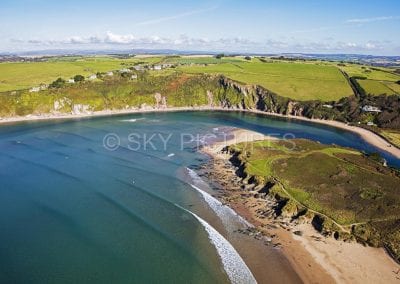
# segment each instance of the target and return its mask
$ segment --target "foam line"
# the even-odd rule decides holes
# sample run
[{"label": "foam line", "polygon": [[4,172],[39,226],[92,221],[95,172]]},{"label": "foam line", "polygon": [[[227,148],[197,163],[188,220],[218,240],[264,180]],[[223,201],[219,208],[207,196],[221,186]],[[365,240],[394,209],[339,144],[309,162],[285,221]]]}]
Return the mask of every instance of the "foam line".
[{"label": "foam line", "polygon": [[211,225],[194,213],[176,204],[174,204],[178,207],[187,212],[193,216],[202,224],[206,231],[211,242],[215,247],[221,259],[224,268],[231,282],[235,284],[244,284],[257,283],[252,273],[238,253],[232,245],[215,229]]}]

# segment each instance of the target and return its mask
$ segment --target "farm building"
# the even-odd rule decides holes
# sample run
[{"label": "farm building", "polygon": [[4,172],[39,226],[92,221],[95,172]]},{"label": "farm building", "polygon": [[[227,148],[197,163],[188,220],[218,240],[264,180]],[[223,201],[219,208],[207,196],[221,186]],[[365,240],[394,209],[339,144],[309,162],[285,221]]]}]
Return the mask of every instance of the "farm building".
[{"label": "farm building", "polygon": [[28,91],[31,92],[39,92],[40,91],[40,87],[33,87]]},{"label": "farm building", "polygon": [[42,90],[44,90],[48,88],[48,85],[42,84],[41,85],[37,87],[33,87],[28,91],[31,92],[38,92]]},{"label": "farm building", "polygon": [[124,69],[120,69],[119,72],[122,73],[130,73],[133,71],[127,68],[122,68]]},{"label": "farm building", "polygon": [[362,111],[367,112],[381,112],[381,111],[378,107],[367,105],[366,105],[362,107]]},{"label": "farm building", "polygon": [[136,71],[143,71],[145,69],[144,66],[140,65],[137,65],[133,67]]}]

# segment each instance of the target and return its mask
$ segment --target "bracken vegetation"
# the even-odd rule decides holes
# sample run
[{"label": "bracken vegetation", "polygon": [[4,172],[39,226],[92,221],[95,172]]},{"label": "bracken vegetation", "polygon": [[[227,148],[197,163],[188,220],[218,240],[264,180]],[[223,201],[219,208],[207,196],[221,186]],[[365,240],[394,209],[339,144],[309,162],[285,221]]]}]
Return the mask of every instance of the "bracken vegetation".
[{"label": "bracken vegetation", "polygon": [[261,192],[266,192],[281,202],[281,213],[292,218],[300,218],[307,219],[320,231],[326,235],[332,235],[336,238],[347,240],[355,239],[360,242],[377,247],[385,246],[395,259],[400,260],[400,194],[398,185],[400,184],[400,173],[396,170],[384,167],[381,161],[375,157],[368,157],[354,150],[330,145],[325,145],[307,140],[297,139],[288,141],[262,141],[247,143],[242,143],[229,147],[228,151],[232,154],[232,162],[240,168],[239,173],[245,180],[256,183]]}]

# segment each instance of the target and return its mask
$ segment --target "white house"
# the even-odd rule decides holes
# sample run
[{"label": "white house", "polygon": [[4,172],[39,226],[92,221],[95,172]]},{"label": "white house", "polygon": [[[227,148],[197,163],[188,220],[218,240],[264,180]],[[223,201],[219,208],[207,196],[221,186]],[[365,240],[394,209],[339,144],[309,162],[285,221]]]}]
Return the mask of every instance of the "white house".
[{"label": "white house", "polygon": [[42,89],[39,87],[33,87],[28,91],[31,92],[38,92]]},{"label": "white house", "polygon": [[366,105],[362,107],[362,110],[365,112],[375,112],[379,113],[382,112],[378,107],[367,105]]},{"label": "white house", "polygon": [[48,85],[44,84],[39,85],[41,86],[36,87],[32,87],[29,91],[30,92],[38,92],[42,90],[44,90],[48,88]]},{"label": "white house", "polygon": [[137,71],[143,71],[145,69],[144,66],[140,65],[135,65],[133,68]]},{"label": "white house", "polygon": [[162,70],[162,66],[160,65],[154,65],[153,69],[156,70]]},{"label": "white house", "polygon": [[132,71],[132,70],[125,68],[121,69],[118,71],[121,73],[131,73]]},{"label": "white house", "polygon": [[93,74],[88,77],[89,80],[93,80],[97,78],[97,75],[95,74]]},{"label": "white house", "polygon": [[68,83],[72,83],[71,84],[75,83],[75,80],[74,79],[70,79],[66,82]]},{"label": "white house", "polygon": [[112,71],[110,71],[105,74],[108,76],[113,76],[114,75]]},{"label": "white house", "polygon": [[131,79],[137,79],[139,77],[135,74],[133,74],[132,76],[131,74]]}]

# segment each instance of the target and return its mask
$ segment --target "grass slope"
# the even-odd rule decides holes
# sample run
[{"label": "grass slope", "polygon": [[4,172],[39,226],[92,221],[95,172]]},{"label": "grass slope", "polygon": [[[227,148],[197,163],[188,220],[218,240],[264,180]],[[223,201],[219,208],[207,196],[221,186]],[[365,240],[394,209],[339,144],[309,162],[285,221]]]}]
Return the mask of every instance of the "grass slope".
[{"label": "grass slope", "polygon": [[87,76],[95,73],[121,69],[130,66],[134,63],[142,60],[138,58],[128,59],[117,59],[109,57],[83,57],[66,57],[64,58],[55,58],[45,62],[20,62],[0,63],[0,92],[14,90],[18,90],[28,88],[42,84],[48,84],[60,77],[67,79],[79,74]]},{"label": "grass slope", "polygon": [[264,141],[249,143],[243,143],[228,147],[230,151],[239,162],[247,179],[256,181],[259,185],[269,185],[269,191],[288,199],[284,209],[294,217],[300,214],[301,210],[308,209],[315,213],[319,219],[325,219],[324,230],[332,230],[340,234],[351,234],[359,240],[375,246],[386,246],[398,259],[400,255],[400,234],[398,234],[400,227],[400,180],[399,173],[385,167],[374,159],[366,157],[354,150],[330,145],[325,145],[302,139],[297,139],[286,141]]},{"label": "grass slope", "polygon": [[387,130],[382,130],[378,133],[380,134],[386,138],[389,141],[393,144],[400,148],[400,131],[390,130],[385,129]]},{"label": "grass slope", "polygon": [[217,74],[222,74],[234,80],[248,84],[258,84],[282,96],[298,100],[320,100],[325,101],[336,100],[351,95],[352,91],[346,80],[337,67],[330,64],[324,64],[317,62],[275,62],[265,63],[255,58],[250,61],[246,60],[241,57],[227,57],[220,59],[212,57],[187,57],[171,56],[137,57],[125,59],[97,56],[99,57],[66,57],[52,58],[45,62],[0,63],[0,92],[29,88],[43,83],[47,84],[59,77],[67,79],[77,74],[86,75],[128,67],[140,62],[149,64],[160,63],[175,63],[179,67],[164,70],[151,72],[155,75],[162,74],[170,74],[178,70],[188,74],[208,73]]},{"label": "grass slope", "polygon": [[366,94],[377,95],[385,94],[389,95],[396,94],[400,94],[400,85],[395,82],[400,81],[400,75],[393,73],[393,70],[386,68],[382,67],[378,68],[366,66],[362,66],[354,64],[347,64],[344,66],[340,66],[340,69],[347,73],[351,77],[366,78],[363,80],[357,80],[357,81]]},{"label": "grass slope", "polygon": [[178,68],[187,73],[203,73],[222,74],[234,80],[247,84],[258,84],[282,96],[298,100],[320,100],[325,101],[336,100],[347,96],[352,95],[352,91],[345,78],[335,66],[323,65],[312,63],[299,63],[279,62],[265,63],[253,58],[252,62],[244,61],[233,63],[229,63],[222,61],[220,63],[206,66],[185,66]]},{"label": "grass slope", "polygon": [[377,95],[385,94],[388,95],[392,95],[397,93],[384,83],[380,81],[372,80],[366,79],[368,80],[357,80],[357,81],[360,86],[364,91],[366,94]]}]

